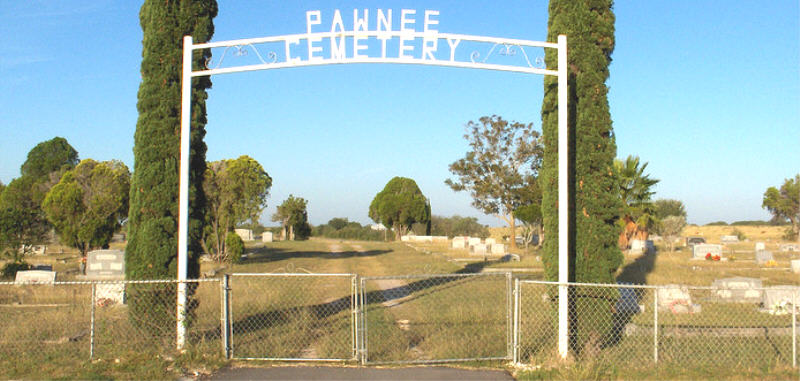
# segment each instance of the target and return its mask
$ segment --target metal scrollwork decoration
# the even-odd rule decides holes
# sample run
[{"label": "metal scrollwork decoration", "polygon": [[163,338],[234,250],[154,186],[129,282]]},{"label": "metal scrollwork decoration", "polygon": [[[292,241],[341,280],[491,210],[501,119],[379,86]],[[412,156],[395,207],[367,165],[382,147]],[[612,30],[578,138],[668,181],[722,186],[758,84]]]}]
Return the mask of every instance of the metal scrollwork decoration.
[{"label": "metal scrollwork decoration", "polygon": [[480,52],[476,50],[471,53],[470,58],[472,63],[486,63],[493,54],[495,54],[507,57],[512,57],[517,56],[517,54],[521,52],[527,66],[527,67],[532,68],[544,69],[546,65],[543,57],[536,57],[532,63],[524,46],[509,44],[494,44],[487,54],[482,57]]},{"label": "metal scrollwork decoration", "polygon": [[267,59],[265,59],[254,45],[250,44],[244,45],[235,45],[226,47],[219,59],[219,60],[215,65],[210,56],[206,61],[205,65],[206,69],[215,69],[220,68],[229,52],[230,50],[232,56],[239,57],[244,57],[249,55],[249,50],[253,51],[260,62],[260,63],[265,65],[277,62],[277,55],[274,51],[270,51],[266,54]]}]

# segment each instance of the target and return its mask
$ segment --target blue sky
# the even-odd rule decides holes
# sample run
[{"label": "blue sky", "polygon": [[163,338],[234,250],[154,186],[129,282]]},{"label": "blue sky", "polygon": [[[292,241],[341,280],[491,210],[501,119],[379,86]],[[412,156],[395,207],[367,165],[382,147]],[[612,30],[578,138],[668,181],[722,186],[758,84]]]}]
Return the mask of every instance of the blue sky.
[{"label": "blue sky", "polygon": [[[760,205],[764,190],[800,172],[800,31],[798,1],[616,1],[616,48],[612,58],[609,99],[620,158],[633,153],[649,163],[648,172],[659,180],[656,197],[683,200],[691,223],[769,218]],[[250,155],[260,162],[274,179],[265,220],[290,193],[309,200],[309,218],[315,225],[339,216],[366,223],[370,200],[394,176],[412,177],[431,200],[434,214],[476,216],[484,224],[501,225],[499,220],[473,209],[467,194],[452,192],[443,182],[450,176],[447,165],[463,156],[468,148],[463,136],[465,122],[494,114],[540,127],[542,80],[540,76],[466,69],[393,65],[334,65],[214,76],[208,103],[208,161]],[[139,1],[20,1],[0,0],[0,181],[7,183],[17,176],[28,151],[39,142],[63,135],[79,152],[81,158],[120,159],[133,168],[133,150],[142,33],[138,21]],[[320,10],[324,18],[338,8],[347,16],[354,8],[439,10],[439,32],[537,40],[546,38],[547,1],[470,2],[381,0],[377,1],[221,1],[214,41],[305,32],[306,10]]]}]

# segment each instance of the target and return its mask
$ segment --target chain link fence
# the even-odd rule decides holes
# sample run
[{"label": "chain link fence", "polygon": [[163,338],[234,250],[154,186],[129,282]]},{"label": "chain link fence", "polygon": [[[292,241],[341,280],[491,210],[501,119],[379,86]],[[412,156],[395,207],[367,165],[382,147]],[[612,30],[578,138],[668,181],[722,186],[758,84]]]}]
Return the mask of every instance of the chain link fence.
[{"label": "chain link fence", "polygon": [[[176,349],[176,297],[177,281],[105,281],[101,282],[60,282],[40,284],[0,282],[0,367],[15,375],[14,369],[25,369],[60,366],[86,360],[111,359],[174,354]],[[185,350],[220,355],[220,294],[219,279],[208,280],[192,280],[186,282],[191,297]]]},{"label": "chain link fence", "polygon": [[[664,286],[608,285],[570,284],[569,289],[569,354],[580,360],[595,360],[630,366],[650,367],[655,364],[707,368],[769,368],[775,366],[797,366],[797,303],[800,299],[800,289],[775,287],[760,288],[746,287],[719,288],[670,285]],[[557,359],[558,301],[557,282],[518,281],[516,286],[515,360],[522,363],[540,364]]]},{"label": "chain link fence", "polygon": [[[232,274],[220,279],[192,280],[186,282],[189,293],[185,350],[202,355],[231,358],[312,361],[361,361],[365,364],[388,363],[422,363],[510,359],[523,364],[558,363],[558,283],[512,279],[510,274],[495,274],[449,274],[358,278],[352,274]],[[569,352],[577,361],[595,360],[627,367],[662,365],[711,369],[797,367],[799,287],[711,287],[569,284]],[[176,352],[176,281],[59,282],[47,284],[0,283],[0,365],[9,375],[25,369],[70,366],[86,360],[173,356]]]},{"label": "chain link fence", "polygon": [[356,359],[356,288],[358,284],[355,275],[349,274],[232,274],[229,281],[230,297],[231,357],[237,359],[259,359],[315,361]]},{"label": "chain link fence", "polygon": [[511,359],[510,339],[512,332],[511,307],[511,273],[496,274],[462,274],[366,277],[361,279],[362,327],[362,362],[367,363],[425,363],[482,360]]}]

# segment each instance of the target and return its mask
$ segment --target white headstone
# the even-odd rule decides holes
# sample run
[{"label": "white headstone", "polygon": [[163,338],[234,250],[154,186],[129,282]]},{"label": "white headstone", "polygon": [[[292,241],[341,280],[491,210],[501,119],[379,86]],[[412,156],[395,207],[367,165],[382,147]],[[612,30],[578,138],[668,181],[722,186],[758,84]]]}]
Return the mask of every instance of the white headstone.
[{"label": "white headstone", "polygon": [[759,250],[761,251],[756,251],[755,256],[755,260],[758,266],[759,265],[764,265],[771,261],[773,261],[774,263],[774,258],[772,253],[769,251],[763,250]]},{"label": "white headstone", "polygon": [[406,235],[402,236],[401,237],[401,241],[404,242],[409,242],[410,240],[410,236]]},{"label": "white headstone", "polygon": [[762,307],[768,312],[775,314],[784,314],[791,313],[791,309],[795,301],[795,294],[799,304],[800,302],[800,287],[794,286],[782,285],[782,286],[765,287],[762,298]]},{"label": "white headstone", "polygon": [[755,245],[755,251],[765,250],[765,243],[763,242],[756,242]]},{"label": "white headstone", "polygon": [[492,245],[496,243],[496,239],[492,238],[486,238],[484,242],[485,242],[486,245]]},{"label": "white headstone", "polygon": [[692,304],[691,296],[687,286],[675,285],[668,285],[657,289],[658,303],[659,310],[668,310],[675,314],[684,313],[691,313],[699,311],[699,306]]},{"label": "white headstone", "polygon": [[630,253],[641,253],[645,252],[646,248],[647,248],[646,243],[644,240],[632,240],[630,243]]},{"label": "white headstone", "polygon": [[708,254],[711,254],[711,256],[718,256],[722,257],[722,245],[714,244],[695,244],[693,247],[693,259],[705,259]]},{"label": "white headstone", "polygon": [[713,292],[720,298],[727,301],[746,303],[760,303],[762,296],[762,281],[756,278],[738,277],[731,277],[733,278],[716,279],[711,286],[718,289]]},{"label": "white headstone", "polygon": [[722,237],[721,235],[720,241],[723,243],[735,243],[739,242],[739,240],[738,236],[734,235],[723,235]]},{"label": "white headstone", "polygon": [[51,284],[55,283],[56,276],[56,272],[52,271],[40,270],[25,270],[23,271],[18,271],[16,274],[15,281],[16,283]]},{"label": "white headstone", "polygon": [[123,304],[125,303],[125,283],[120,282],[118,283],[100,283],[96,285],[95,296],[95,304],[99,306],[105,306],[116,303]]},{"label": "white headstone", "polygon": [[250,229],[235,229],[235,234],[239,235],[240,238],[244,241],[252,241],[254,240],[253,235],[253,231]]},{"label": "white headstone", "polygon": [[481,244],[481,238],[474,237],[470,237],[469,239],[468,237],[468,246],[472,246],[474,245]]},{"label": "white headstone", "polygon": [[486,255],[487,253],[487,247],[485,244],[477,243],[479,244],[471,245],[470,248],[470,254],[475,255]]},{"label": "white headstone", "polygon": [[490,247],[491,254],[499,255],[502,255],[506,253],[506,248],[505,244],[499,243],[495,243],[490,245],[486,245]]},{"label": "white headstone", "polygon": [[800,274],[800,260],[791,260],[791,268],[793,273]]},{"label": "white headstone", "polygon": [[791,251],[792,252],[796,252],[800,251],[800,245],[796,244],[781,244],[780,247],[780,251],[783,252],[787,252]]},{"label": "white headstone", "polygon": [[466,237],[454,237],[452,241],[452,248],[461,249],[466,248],[466,245],[467,241]]},{"label": "white headstone", "polygon": [[273,242],[273,233],[269,231],[264,231],[262,234],[262,242]]}]

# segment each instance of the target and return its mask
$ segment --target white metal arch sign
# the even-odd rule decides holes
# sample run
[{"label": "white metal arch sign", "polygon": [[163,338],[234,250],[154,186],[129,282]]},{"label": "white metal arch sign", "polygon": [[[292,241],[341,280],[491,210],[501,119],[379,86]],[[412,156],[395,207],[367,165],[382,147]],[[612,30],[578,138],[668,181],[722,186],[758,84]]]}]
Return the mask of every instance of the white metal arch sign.
[{"label": "white metal arch sign", "polygon": [[[239,72],[337,64],[368,63],[408,64],[481,69],[558,76],[558,142],[559,278],[559,352],[563,358],[567,353],[568,212],[567,195],[568,164],[567,155],[567,36],[559,35],[557,43],[446,33],[438,32],[440,12],[436,10],[392,9],[357,9],[344,13],[337,9],[329,16],[318,10],[307,11],[305,17],[306,33],[194,44],[190,35],[183,38],[183,52],[179,210],[178,281],[187,280],[188,213],[191,98],[191,78]],[[177,347],[183,348],[185,340],[186,283],[180,282],[177,296]],[[192,52],[204,49],[220,49],[218,62],[206,62],[206,67],[196,70],[192,69]],[[546,68],[543,49],[557,49],[557,69]],[[232,61],[236,61],[238,65],[227,66]]]}]

